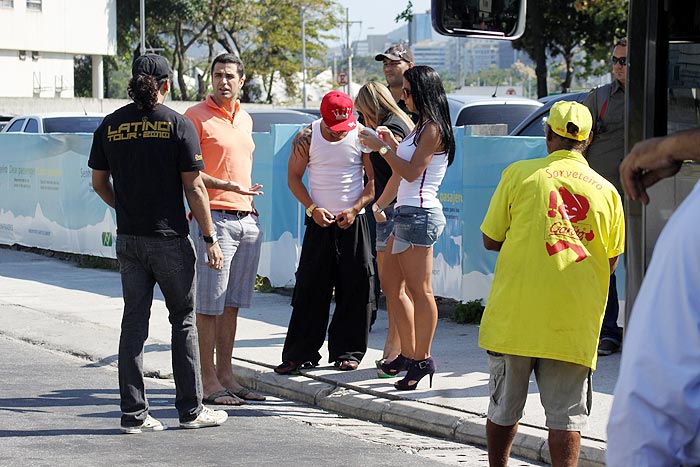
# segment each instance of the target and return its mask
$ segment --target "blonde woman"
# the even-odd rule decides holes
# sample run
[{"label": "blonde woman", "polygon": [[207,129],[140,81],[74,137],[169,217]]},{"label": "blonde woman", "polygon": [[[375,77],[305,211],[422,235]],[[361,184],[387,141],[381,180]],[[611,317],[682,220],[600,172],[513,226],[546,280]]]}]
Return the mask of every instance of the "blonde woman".
[{"label": "blonde woman", "polygon": [[[387,372],[382,369],[382,363],[390,363],[400,354],[401,346],[395,317],[397,312],[403,314],[406,307],[413,307],[405,290],[404,283],[396,255],[385,254],[387,243],[393,228],[394,205],[401,177],[393,172],[389,165],[379,153],[371,152],[370,158],[375,174],[375,202],[372,207],[376,222],[376,243],[378,272],[381,286],[386,298],[389,325],[383,353],[383,358],[377,361],[378,377],[384,378],[397,376],[401,369],[386,368]],[[355,108],[362,118],[366,127],[374,129],[381,126],[389,129],[396,139],[400,141],[410,133],[414,126],[410,118],[399,108],[387,87],[377,82],[369,82],[360,89],[355,100]]]}]

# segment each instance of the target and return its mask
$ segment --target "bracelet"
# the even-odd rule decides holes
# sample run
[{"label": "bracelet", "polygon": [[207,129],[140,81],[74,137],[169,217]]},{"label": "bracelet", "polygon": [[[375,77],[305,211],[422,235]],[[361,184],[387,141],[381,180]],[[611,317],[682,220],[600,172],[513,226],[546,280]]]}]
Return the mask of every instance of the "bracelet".
[{"label": "bracelet", "polygon": [[202,236],[203,239],[205,243],[209,244],[213,244],[218,242],[218,236],[216,231],[213,231],[209,236],[203,235]]},{"label": "bracelet", "polygon": [[373,206],[373,212],[378,213],[383,213],[385,208],[381,208],[378,204],[378,203],[375,202]]}]

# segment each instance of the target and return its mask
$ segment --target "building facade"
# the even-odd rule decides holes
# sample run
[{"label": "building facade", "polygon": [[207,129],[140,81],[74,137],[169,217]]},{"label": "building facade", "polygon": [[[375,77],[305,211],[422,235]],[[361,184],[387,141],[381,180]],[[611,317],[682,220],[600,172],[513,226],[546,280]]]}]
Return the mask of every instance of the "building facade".
[{"label": "building facade", "polygon": [[93,97],[102,98],[104,85],[103,68],[103,57],[117,54],[116,0],[0,0],[0,30],[2,34],[0,41],[0,68],[3,72],[0,76],[0,97],[52,97],[74,98],[74,65],[76,56],[90,56],[92,61],[92,77]]}]

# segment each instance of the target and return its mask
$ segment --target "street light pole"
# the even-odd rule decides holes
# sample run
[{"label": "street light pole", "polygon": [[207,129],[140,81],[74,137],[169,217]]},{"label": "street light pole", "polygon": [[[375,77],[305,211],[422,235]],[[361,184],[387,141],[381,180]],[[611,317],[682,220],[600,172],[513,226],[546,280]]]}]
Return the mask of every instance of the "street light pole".
[{"label": "street light pole", "polygon": [[301,7],[301,31],[302,53],[302,100],[303,98],[302,106],[305,110],[307,107],[307,89],[306,84],[307,80],[306,65],[306,58],[305,35],[305,11],[306,7]]},{"label": "street light pole", "polygon": [[145,41],[145,0],[140,0],[140,55],[144,55],[146,50]]},{"label": "street light pole", "polygon": [[348,77],[347,94],[352,97],[352,88],[351,90],[352,82],[352,60],[353,56],[351,47],[350,46],[350,24],[355,23],[361,24],[361,21],[349,21],[349,8],[346,8],[346,17],[345,21],[346,29],[346,43],[348,66],[348,71],[347,75]]}]

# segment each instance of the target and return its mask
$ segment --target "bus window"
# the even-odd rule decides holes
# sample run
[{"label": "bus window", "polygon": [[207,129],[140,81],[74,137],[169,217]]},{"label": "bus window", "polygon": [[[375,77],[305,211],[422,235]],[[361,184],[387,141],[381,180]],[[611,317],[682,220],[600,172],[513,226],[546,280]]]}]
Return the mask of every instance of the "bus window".
[{"label": "bus window", "polygon": [[500,1],[480,0],[431,0],[432,23],[435,30],[440,34],[452,36],[507,39],[512,40],[519,38],[524,33],[526,0],[504,0]]},{"label": "bus window", "polygon": [[667,3],[669,24],[668,27],[669,38],[670,42],[679,41],[693,41],[697,42],[700,38],[700,3],[696,2],[691,2],[671,1]]},{"label": "bus window", "polygon": [[700,43],[670,43],[669,48],[668,94],[668,112],[667,133],[670,134],[687,129],[700,127]]}]

